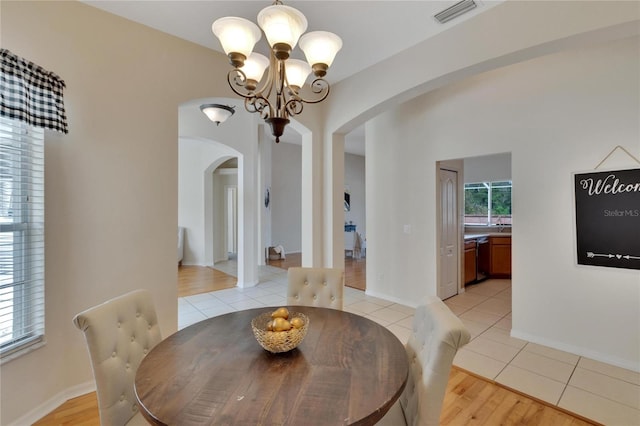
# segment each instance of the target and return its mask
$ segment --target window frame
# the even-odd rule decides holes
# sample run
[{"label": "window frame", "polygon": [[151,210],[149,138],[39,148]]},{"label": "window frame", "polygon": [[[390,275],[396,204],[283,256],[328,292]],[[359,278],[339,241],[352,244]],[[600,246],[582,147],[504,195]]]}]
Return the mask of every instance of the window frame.
[{"label": "window frame", "polygon": [[[493,189],[509,188],[509,195],[511,200],[513,184],[511,180],[500,180],[498,181],[492,181],[472,182],[464,183],[464,226],[483,226],[487,227],[496,226],[502,227],[511,226],[512,220],[512,213],[505,215],[494,215]],[[487,192],[486,219],[483,223],[471,222],[467,220],[467,216],[480,216],[467,213],[467,191],[474,189],[482,189],[483,187]]]},{"label": "window frame", "polygon": [[14,119],[0,117],[0,191],[0,363],[4,363],[40,346],[44,343],[45,331],[44,308],[44,130]]}]

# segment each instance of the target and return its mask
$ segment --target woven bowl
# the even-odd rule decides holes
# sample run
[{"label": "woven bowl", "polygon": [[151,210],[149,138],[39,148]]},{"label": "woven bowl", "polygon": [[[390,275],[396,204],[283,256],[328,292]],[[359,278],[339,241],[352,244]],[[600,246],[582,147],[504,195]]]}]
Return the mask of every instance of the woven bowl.
[{"label": "woven bowl", "polygon": [[303,319],[304,324],[300,329],[293,328],[287,331],[267,331],[267,323],[272,320],[271,316],[271,312],[266,312],[252,319],[251,324],[254,335],[259,344],[266,350],[273,353],[280,353],[289,351],[297,347],[302,341],[306,335],[309,323],[308,317],[302,313],[290,312],[289,316],[289,320],[295,317]]}]

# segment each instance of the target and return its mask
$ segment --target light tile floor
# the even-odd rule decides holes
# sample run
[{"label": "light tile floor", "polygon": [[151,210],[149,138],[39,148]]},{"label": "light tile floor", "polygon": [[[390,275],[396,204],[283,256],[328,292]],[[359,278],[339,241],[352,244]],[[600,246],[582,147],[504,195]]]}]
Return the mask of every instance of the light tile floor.
[{"label": "light tile floor", "polygon": [[[458,352],[454,365],[536,398],[607,425],[631,426],[640,425],[640,373],[627,370],[511,337],[511,280],[488,280],[468,287],[466,292],[444,301],[452,311],[460,317],[471,333],[472,341]],[[287,275],[285,270],[269,266],[261,266],[259,270],[259,283],[256,287],[244,289],[234,288],[179,298],[179,329],[207,318],[238,310],[266,306],[280,306],[286,304]],[[367,317],[388,328],[403,342],[407,341],[411,331],[414,309],[382,299],[366,295],[363,291],[345,287],[344,310]],[[217,263],[215,268],[237,277],[237,265],[235,261]]]},{"label": "light tile floor", "polygon": [[479,284],[468,286],[465,293],[453,297],[444,301],[462,320],[472,334],[472,341],[458,352],[453,362],[456,366],[493,380],[508,387],[585,417],[607,425],[640,426],[640,373],[613,366],[569,353],[510,337],[511,321],[511,280],[488,280]]}]

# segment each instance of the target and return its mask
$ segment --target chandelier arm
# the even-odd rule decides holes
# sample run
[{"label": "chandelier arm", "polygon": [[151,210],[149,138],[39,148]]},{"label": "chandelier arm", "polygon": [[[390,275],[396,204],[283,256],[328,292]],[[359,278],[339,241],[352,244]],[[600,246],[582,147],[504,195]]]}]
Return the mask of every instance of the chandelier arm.
[{"label": "chandelier arm", "polygon": [[291,98],[286,102],[285,107],[286,110],[288,114],[289,115],[293,116],[302,113],[304,104],[302,100],[298,98]]},{"label": "chandelier arm", "polygon": [[[271,94],[277,74],[277,60],[274,56],[273,51],[270,54],[270,63],[267,72],[267,77],[260,89],[256,91],[257,94],[264,97],[265,99],[269,99],[271,96]],[[273,108],[272,111],[273,114]]]},{"label": "chandelier arm", "polygon": [[270,55],[270,64],[267,70],[267,75],[266,79],[263,79],[263,85],[253,91],[256,96],[260,96],[266,99],[270,98],[274,79],[273,75],[274,65],[274,57],[272,52]]},{"label": "chandelier arm", "polygon": [[245,98],[245,109],[249,112],[253,113],[258,112],[263,120],[273,116],[273,108],[269,100],[261,96],[253,96],[249,98]]},{"label": "chandelier arm", "polygon": [[267,78],[261,88],[256,93],[256,98],[262,99],[261,103],[269,105],[269,112],[267,115],[264,111],[264,106],[260,107],[262,108],[260,112],[263,119],[266,119],[270,117],[277,117],[277,111],[275,106],[268,100],[271,96],[271,92],[273,89],[273,83],[275,75],[277,75],[275,67],[276,63],[276,60],[272,51],[269,55],[269,68],[267,71]]},{"label": "chandelier arm", "polygon": [[321,102],[327,98],[329,94],[330,90],[330,86],[328,82],[321,78],[317,78],[312,82],[310,86],[313,93],[319,95],[319,97],[315,99],[307,99],[302,97],[299,92],[294,92],[294,98],[303,103],[312,104]]},{"label": "chandelier arm", "polygon": [[[267,97],[263,96],[260,91],[249,91],[246,87],[247,79],[245,73],[241,70],[236,68],[228,72],[228,83],[233,92],[245,99],[245,108],[248,112],[253,113],[258,112],[263,119],[270,117],[274,115],[274,109]],[[236,86],[243,88],[246,92],[244,92],[236,88]]]},{"label": "chandelier arm", "polygon": [[[250,91],[246,88],[247,78],[244,72],[238,68],[234,68],[228,73],[227,77],[228,83],[233,92],[242,97],[247,98],[253,96]],[[243,88],[247,92],[243,92],[237,89],[236,86]]]}]

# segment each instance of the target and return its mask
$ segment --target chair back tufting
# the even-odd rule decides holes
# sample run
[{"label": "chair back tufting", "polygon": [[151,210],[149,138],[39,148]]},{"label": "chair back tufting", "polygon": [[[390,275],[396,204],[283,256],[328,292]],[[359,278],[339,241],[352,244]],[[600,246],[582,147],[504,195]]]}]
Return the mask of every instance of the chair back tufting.
[{"label": "chair back tufting", "polygon": [[288,280],[287,303],[290,305],[300,305],[331,308],[342,310],[343,306],[344,280],[344,270],[336,268],[320,268],[292,267],[288,269]]},{"label": "chair back tufting", "polygon": [[435,426],[439,424],[440,415],[453,360],[458,350],[470,341],[470,334],[460,319],[437,297],[429,297],[424,305],[420,306],[416,309],[413,324],[413,331],[406,346],[407,354],[409,358],[410,368],[407,384],[400,398],[400,403],[407,425],[418,426]]},{"label": "chair back tufting", "polygon": [[117,426],[146,423],[139,412],[134,391],[134,383],[136,372],[141,361],[154,346],[161,341],[161,334],[151,294],[146,290],[136,290],[110,300],[77,314],[73,320],[74,325],[84,333],[96,384],[100,418],[101,424]]}]

